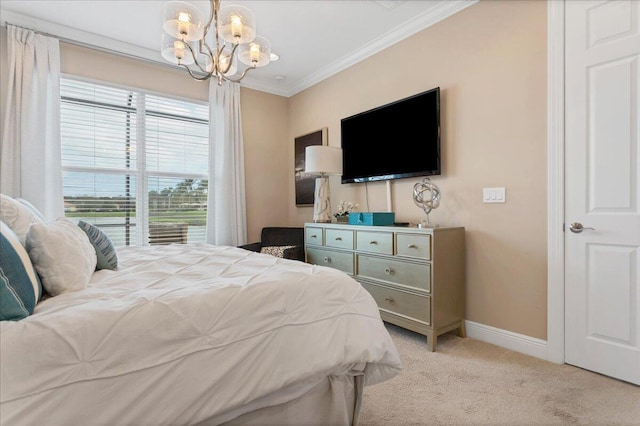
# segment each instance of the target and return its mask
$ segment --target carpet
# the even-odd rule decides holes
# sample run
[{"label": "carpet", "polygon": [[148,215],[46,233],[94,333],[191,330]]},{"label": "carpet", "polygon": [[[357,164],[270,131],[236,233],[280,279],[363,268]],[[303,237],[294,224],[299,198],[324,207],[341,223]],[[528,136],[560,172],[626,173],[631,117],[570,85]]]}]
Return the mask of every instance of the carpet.
[{"label": "carpet", "polygon": [[436,352],[428,352],[425,336],[385,323],[401,355],[403,366],[402,372],[391,380],[364,388],[360,426],[451,425],[553,425],[567,424],[588,425],[640,425],[640,387],[565,364],[556,364],[470,338],[461,338],[451,333],[439,337]]}]

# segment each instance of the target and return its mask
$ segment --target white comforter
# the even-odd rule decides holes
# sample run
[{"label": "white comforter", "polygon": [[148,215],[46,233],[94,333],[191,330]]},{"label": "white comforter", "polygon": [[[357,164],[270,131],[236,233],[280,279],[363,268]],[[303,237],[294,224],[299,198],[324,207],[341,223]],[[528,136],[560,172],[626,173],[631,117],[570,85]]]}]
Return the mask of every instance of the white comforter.
[{"label": "white comforter", "polygon": [[96,271],[88,289],[50,298],[39,303],[33,315],[19,322],[0,322],[0,420],[3,425],[190,424],[210,418],[227,420],[271,401],[285,401],[299,396],[329,375],[364,374],[366,386],[394,377],[401,368],[400,356],[384,326],[373,298],[353,279],[336,270],[277,258],[232,247],[192,244],[120,249],[118,271]]}]

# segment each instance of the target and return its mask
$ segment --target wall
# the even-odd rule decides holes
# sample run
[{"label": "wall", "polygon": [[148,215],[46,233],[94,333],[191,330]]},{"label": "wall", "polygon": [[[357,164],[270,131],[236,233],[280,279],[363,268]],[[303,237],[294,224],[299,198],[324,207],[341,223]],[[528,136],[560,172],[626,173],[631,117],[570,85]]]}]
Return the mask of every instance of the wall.
[{"label": "wall", "polygon": [[293,159],[288,161],[287,127],[288,119],[287,109],[288,99],[254,90],[243,88],[241,93],[243,129],[245,152],[246,197],[248,238],[249,242],[259,241],[261,229],[266,226],[288,226],[288,200],[287,185],[289,178],[289,172],[293,167]]},{"label": "wall", "polygon": [[[441,90],[442,147],[443,174],[432,179],[442,190],[442,205],[430,214],[431,223],[466,227],[467,319],[472,321],[542,339],[546,337],[546,1],[505,1],[483,0],[451,17],[290,98],[289,107],[289,140],[292,147],[294,136],[328,126],[330,146],[340,146],[340,119],[438,86]],[[358,202],[362,211],[385,211],[387,203],[385,182],[341,185],[338,177],[331,177],[332,206],[343,200]],[[420,222],[425,214],[412,202],[412,187],[420,178],[392,181],[392,204],[398,221]],[[293,174],[290,170],[289,200],[291,223],[300,225],[312,219],[312,208],[295,208]],[[507,204],[482,204],[482,187],[506,186]],[[293,148],[289,148],[289,162],[293,164]]]},{"label": "wall", "polygon": [[[287,151],[286,140],[287,119],[286,98],[249,89],[241,88],[242,116],[245,152],[248,235],[248,242],[259,241],[261,227],[269,225],[286,225],[288,212],[286,188],[287,177],[286,172]],[[183,70],[61,42],[61,71],[65,73],[122,85],[198,100],[207,101],[209,83],[193,80]],[[7,73],[6,28],[0,28],[0,110],[0,132],[3,128],[6,100]]]}]

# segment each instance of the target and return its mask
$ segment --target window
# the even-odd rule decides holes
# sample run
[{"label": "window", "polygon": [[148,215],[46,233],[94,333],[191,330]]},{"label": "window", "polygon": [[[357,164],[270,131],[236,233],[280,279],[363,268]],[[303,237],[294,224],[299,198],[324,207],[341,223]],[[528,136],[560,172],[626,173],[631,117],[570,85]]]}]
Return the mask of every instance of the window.
[{"label": "window", "polygon": [[208,104],[179,100],[134,90],[64,78],[61,81],[61,135],[65,216],[86,221],[103,229],[117,246],[139,245],[175,242],[205,242],[208,181],[209,133]]}]

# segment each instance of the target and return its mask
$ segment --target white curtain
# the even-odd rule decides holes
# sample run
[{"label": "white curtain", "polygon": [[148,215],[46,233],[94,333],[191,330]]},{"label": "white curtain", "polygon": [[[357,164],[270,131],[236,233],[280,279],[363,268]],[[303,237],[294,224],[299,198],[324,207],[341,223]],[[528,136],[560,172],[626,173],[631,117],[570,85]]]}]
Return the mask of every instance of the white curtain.
[{"label": "white curtain", "polygon": [[220,86],[212,78],[209,90],[210,122],[209,177],[208,206],[207,219],[207,242],[212,244],[237,246],[246,243],[247,236],[245,191],[244,158],[240,101],[240,84],[225,82]]},{"label": "white curtain", "polygon": [[59,44],[57,39],[34,33],[33,31],[8,25],[7,29],[8,37],[8,80],[7,95],[7,103],[5,117],[5,125],[0,153],[0,192],[12,196],[26,199],[42,212],[49,221],[64,214],[61,165],[60,126],[60,65]]}]

